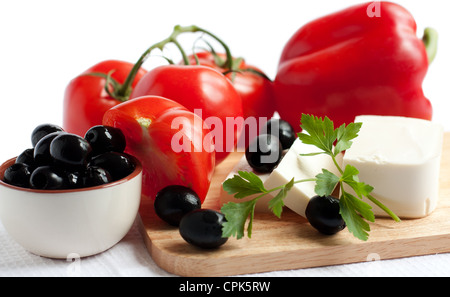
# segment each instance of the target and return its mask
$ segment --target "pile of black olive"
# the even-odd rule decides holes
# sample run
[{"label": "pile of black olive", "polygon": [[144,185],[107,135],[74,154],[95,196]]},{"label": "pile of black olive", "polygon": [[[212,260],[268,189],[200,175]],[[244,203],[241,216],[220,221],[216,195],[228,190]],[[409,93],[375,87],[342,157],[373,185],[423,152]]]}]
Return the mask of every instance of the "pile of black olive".
[{"label": "pile of black olive", "polygon": [[222,228],[223,224],[226,220],[224,215],[220,212],[210,209],[202,209],[200,200],[196,192],[188,187],[177,185],[172,185],[164,188],[158,192],[155,198],[154,205],[155,211],[158,216],[167,223],[173,226],[179,227],[179,231],[182,238],[189,243],[198,247],[207,249],[216,248],[224,244],[229,239],[226,237],[222,237]]},{"label": "pile of black olive", "polygon": [[47,190],[75,189],[96,186],[116,181],[129,175],[134,171],[135,165],[131,158],[124,151],[126,144],[125,137],[120,129],[101,125],[92,127],[83,137],[64,131],[61,127],[51,124],[43,124],[38,126],[32,131],[31,138],[32,148],[26,149],[16,158],[15,163],[5,170],[3,181],[7,183],[18,187]]}]

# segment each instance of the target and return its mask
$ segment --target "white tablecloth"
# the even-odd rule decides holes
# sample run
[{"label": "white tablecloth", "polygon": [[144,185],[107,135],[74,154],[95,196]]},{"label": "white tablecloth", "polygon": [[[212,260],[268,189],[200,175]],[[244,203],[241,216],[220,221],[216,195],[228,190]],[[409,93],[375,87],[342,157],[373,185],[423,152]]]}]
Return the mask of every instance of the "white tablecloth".
[{"label": "white tablecloth", "polygon": [[[55,260],[34,255],[26,251],[8,236],[0,224],[0,276],[39,277],[108,277],[112,276],[127,277],[168,276],[175,276],[158,267],[150,256],[139,231],[136,222],[126,236],[117,244],[110,249],[98,255],[79,259]],[[411,276],[430,277],[441,277],[450,276],[450,254],[433,255],[421,256],[390,260],[376,259],[360,263],[330,266],[293,270],[286,270],[237,276],[294,277],[384,277],[388,276],[397,277]]]}]

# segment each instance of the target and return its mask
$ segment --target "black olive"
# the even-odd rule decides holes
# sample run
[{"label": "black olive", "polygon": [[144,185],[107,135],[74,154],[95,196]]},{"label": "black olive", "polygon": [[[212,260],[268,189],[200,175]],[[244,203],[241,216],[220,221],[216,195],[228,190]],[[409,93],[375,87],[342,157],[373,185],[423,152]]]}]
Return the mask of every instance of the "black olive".
[{"label": "black olive", "polygon": [[121,179],[127,176],[133,172],[135,168],[135,165],[132,161],[127,154],[123,153],[113,152],[108,152],[101,154],[92,158],[88,166],[95,166],[100,167],[104,169],[109,172],[113,181]]},{"label": "black olive", "polygon": [[4,181],[7,183],[15,186],[29,188],[29,182],[31,174],[31,171],[28,165],[23,163],[14,163],[5,170],[4,175]]},{"label": "black olive", "polygon": [[265,134],[271,134],[279,138],[283,150],[290,148],[297,137],[295,132],[292,126],[285,120],[273,118],[266,122],[265,126],[260,131]]},{"label": "black olive", "polygon": [[32,131],[31,138],[31,140],[33,147],[38,143],[40,139],[41,139],[45,136],[51,133],[58,132],[63,132],[64,130],[60,126],[52,124],[42,124],[38,126]]},{"label": "black olive", "polygon": [[179,226],[181,220],[184,215],[194,210],[201,208],[201,202],[196,192],[189,188],[184,186],[178,185],[172,185],[164,188],[158,192],[155,198],[154,205],[155,211],[158,216],[163,220],[171,225],[175,226]]},{"label": "black olive", "polygon": [[112,178],[108,171],[100,167],[94,166],[89,166],[80,177],[81,179],[81,183],[83,187],[91,187],[100,185],[108,183],[112,181]]},{"label": "black olive", "polygon": [[50,154],[50,145],[53,140],[58,136],[66,132],[55,132],[47,135],[38,141],[34,148],[34,158],[36,166],[50,165],[53,163],[53,159]]},{"label": "black olive", "polygon": [[305,213],[308,220],[310,224],[320,232],[324,234],[330,235],[335,234],[343,230],[346,226],[345,222],[342,217],[340,213],[339,199],[331,196],[313,196],[310,200],[306,208]]},{"label": "black olive", "polygon": [[15,162],[18,163],[22,163],[27,165],[31,168],[29,169],[33,169],[37,166],[35,166],[34,153],[34,148],[30,148],[25,150],[17,157]]},{"label": "black olive", "polygon": [[86,133],[84,137],[90,144],[92,148],[92,154],[93,156],[110,151],[121,152],[125,151],[126,143],[125,137],[120,129],[114,127],[98,125],[89,129]]},{"label": "black olive", "polygon": [[54,138],[51,142],[50,147],[50,154],[53,159],[59,166],[76,167],[86,167],[89,159],[90,154],[92,149],[88,141],[82,137],[75,134],[67,133],[62,133]]},{"label": "black olive", "polygon": [[246,159],[249,165],[256,171],[263,173],[267,173],[272,172],[275,167],[279,164],[282,158],[282,148],[281,144],[279,140],[276,136],[269,134],[261,134],[256,137],[250,144],[247,148],[245,152]]},{"label": "black olive", "polygon": [[36,168],[31,175],[30,179],[30,183],[32,188],[46,190],[54,190],[67,189],[71,188],[71,183],[68,176],[67,172],[58,167],[52,166],[41,166]]},{"label": "black olive", "polygon": [[207,209],[199,209],[190,212],[183,216],[180,222],[179,231],[183,239],[189,243],[198,247],[207,249],[216,248],[224,244],[229,239],[226,237],[222,237],[222,228],[223,224],[226,220],[224,215],[218,211]]},{"label": "black olive", "polygon": [[84,183],[83,179],[84,173],[82,170],[73,170],[75,169],[69,170],[65,169],[66,174],[67,172],[69,186],[68,187],[68,188],[73,189],[81,188],[84,187]]}]

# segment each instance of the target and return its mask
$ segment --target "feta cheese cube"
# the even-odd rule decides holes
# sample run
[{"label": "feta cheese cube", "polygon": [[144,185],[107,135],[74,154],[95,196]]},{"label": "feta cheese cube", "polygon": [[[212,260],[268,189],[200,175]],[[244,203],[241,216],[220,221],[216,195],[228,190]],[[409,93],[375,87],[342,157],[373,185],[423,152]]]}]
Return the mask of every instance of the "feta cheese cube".
[{"label": "feta cheese cube", "polygon": [[[355,118],[355,122],[362,122],[362,127],[358,137],[354,139],[352,146],[345,153],[343,160],[343,169],[348,164],[352,165],[359,170],[359,180],[374,187],[372,196],[385,205],[401,218],[419,218],[429,215],[436,207],[439,195],[439,175],[443,141],[443,127],[435,122],[420,119],[390,116],[359,116]],[[373,206],[374,214],[378,216],[386,216],[387,214],[369,201],[365,200]],[[353,193],[350,189],[345,188],[348,192]]]}]

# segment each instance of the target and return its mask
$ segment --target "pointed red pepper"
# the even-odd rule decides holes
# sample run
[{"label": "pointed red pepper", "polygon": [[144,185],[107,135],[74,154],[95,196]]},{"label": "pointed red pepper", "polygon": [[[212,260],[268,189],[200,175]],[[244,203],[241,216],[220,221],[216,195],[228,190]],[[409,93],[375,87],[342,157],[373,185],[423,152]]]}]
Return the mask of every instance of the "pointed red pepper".
[{"label": "pointed red pepper", "polygon": [[427,28],[423,39],[416,37],[416,23],[412,16],[405,8],[393,3],[376,1],[370,3],[360,4],[315,20],[300,28],[286,44],[281,56],[275,83],[277,109],[281,117],[290,122],[298,131],[302,112],[320,117],[327,116],[334,121],[335,125],[352,122],[356,116],[361,114],[405,116],[432,120],[432,107],[430,102],[424,95],[422,84],[429,65],[436,52],[437,32]]}]

